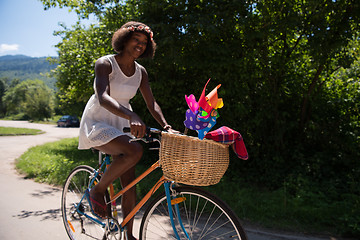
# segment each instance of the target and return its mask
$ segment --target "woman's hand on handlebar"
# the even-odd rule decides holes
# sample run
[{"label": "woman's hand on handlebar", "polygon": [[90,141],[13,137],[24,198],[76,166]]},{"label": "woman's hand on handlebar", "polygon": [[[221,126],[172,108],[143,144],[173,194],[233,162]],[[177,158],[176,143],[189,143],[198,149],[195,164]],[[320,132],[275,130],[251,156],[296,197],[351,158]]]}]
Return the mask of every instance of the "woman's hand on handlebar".
[{"label": "woman's hand on handlebar", "polygon": [[170,129],[166,130],[170,133],[175,134],[177,134],[181,132],[173,129]]},{"label": "woman's hand on handlebar", "polygon": [[172,129],[172,126],[167,124],[167,125],[164,126],[163,129],[168,132],[174,134],[176,134],[181,133],[179,131]]},{"label": "woman's hand on handlebar", "polygon": [[144,123],[137,114],[134,113],[131,117],[130,120],[130,133],[137,138],[143,138],[146,132],[146,126]]}]

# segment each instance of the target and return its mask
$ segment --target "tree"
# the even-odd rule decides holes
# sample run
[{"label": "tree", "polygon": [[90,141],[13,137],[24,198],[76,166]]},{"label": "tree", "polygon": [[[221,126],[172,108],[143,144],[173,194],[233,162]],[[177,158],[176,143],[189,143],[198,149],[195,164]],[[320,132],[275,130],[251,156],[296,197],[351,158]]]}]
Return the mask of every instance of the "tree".
[{"label": "tree", "polygon": [[56,85],[58,89],[57,93],[60,104],[60,109],[65,113],[79,115],[83,109],[84,105],[93,91],[94,69],[94,64],[96,59],[105,52],[106,45],[101,38],[104,34],[97,28],[91,27],[87,30],[84,29],[79,25],[74,31],[60,31],[56,34],[63,36],[63,41],[56,46],[59,48],[59,59],[55,60],[58,64],[55,75],[57,79]]},{"label": "tree", "polygon": [[[91,25],[87,30],[79,23],[72,29],[67,29],[64,25],[64,30],[56,32],[56,35],[61,36],[63,40],[57,46],[59,50],[59,59],[53,59],[58,65],[57,69],[53,72],[57,79],[58,95],[60,102],[62,111],[73,114],[80,115],[89,97],[93,93],[94,69],[95,61],[100,57],[107,54],[113,53],[111,46],[111,38],[114,31],[116,31],[120,24],[130,20],[134,15],[127,5],[119,5],[110,9],[106,13],[110,18],[98,15],[102,22],[98,25]],[[77,5],[73,7],[80,11],[86,11]],[[102,11],[94,11],[99,15]],[[80,15],[88,15],[89,11]]]},{"label": "tree", "polygon": [[[258,182],[271,188],[277,188],[294,175],[310,175],[318,181],[323,181],[316,177],[322,167],[327,165],[328,155],[332,154],[330,141],[323,145],[322,130],[326,125],[314,124],[314,120],[325,116],[313,110],[320,105],[326,110],[324,103],[318,96],[329,96],[325,86],[334,72],[341,67],[348,68],[355,58],[349,52],[348,43],[357,36],[359,29],[358,23],[360,11],[358,1],[218,1],[176,1],[171,3],[153,0],[138,2],[142,20],[154,28],[156,39],[160,39],[156,58],[150,69],[156,82],[155,89],[162,93],[166,109],[174,117],[171,121],[178,121],[185,109],[181,107],[174,107],[175,97],[181,100],[183,94],[196,93],[210,76],[215,84],[220,82],[224,85],[220,90],[220,95],[224,98],[225,106],[220,112],[219,123],[238,129],[242,132],[250,150],[250,157],[255,161],[249,161],[244,165],[234,161],[234,178],[238,175],[246,176],[251,183]],[[321,163],[308,161],[320,152],[328,152],[322,158]],[[350,156],[354,159],[359,158],[354,143]],[[329,112],[326,118],[330,120],[335,112]],[[349,164],[343,171],[347,172],[353,167]],[[310,144],[308,140],[310,136],[315,138]],[[317,136],[312,135],[316,125]],[[334,173],[331,177],[338,178]]]},{"label": "tree", "polygon": [[4,96],[7,89],[7,83],[8,79],[6,78],[0,78],[0,116],[4,116],[6,112],[6,110],[5,106],[3,102],[3,96]]},{"label": "tree", "polygon": [[7,110],[7,115],[12,114],[17,114],[22,113],[28,118],[32,120],[42,120],[46,118],[51,118],[53,111],[53,95],[52,90],[45,85],[45,83],[39,80],[28,80],[20,83],[13,87],[8,89],[5,94],[3,100],[6,106]]}]

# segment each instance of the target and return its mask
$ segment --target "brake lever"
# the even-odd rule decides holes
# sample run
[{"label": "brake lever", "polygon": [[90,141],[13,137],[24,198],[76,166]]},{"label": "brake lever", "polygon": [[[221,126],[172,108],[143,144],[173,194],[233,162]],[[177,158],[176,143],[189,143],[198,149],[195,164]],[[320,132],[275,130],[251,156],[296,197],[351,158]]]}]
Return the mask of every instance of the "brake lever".
[{"label": "brake lever", "polygon": [[133,138],[129,140],[129,143],[137,141],[141,141],[140,140],[146,143],[150,143],[152,140],[152,138],[147,137],[145,138]]},{"label": "brake lever", "polygon": [[[155,128],[151,128],[147,127],[145,136],[142,138],[133,138],[129,140],[129,143],[137,141],[141,141],[140,140],[146,143],[155,142],[161,142],[156,138],[151,137],[152,133],[161,133],[161,130],[159,130]],[[122,129],[124,130],[122,131],[126,132],[130,132],[130,128],[128,127],[126,127]]]}]

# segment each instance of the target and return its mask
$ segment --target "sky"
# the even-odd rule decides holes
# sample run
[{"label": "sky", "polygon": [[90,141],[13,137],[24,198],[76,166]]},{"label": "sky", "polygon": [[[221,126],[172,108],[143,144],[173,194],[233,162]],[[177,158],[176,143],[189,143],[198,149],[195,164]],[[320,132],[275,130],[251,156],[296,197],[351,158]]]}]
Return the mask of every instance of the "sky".
[{"label": "sky", "polygon": [[[0,0],[0,56],[9,55],[15,55],[20,54],[32,57],[41,57],[58,56],[55,45],[61,41],[61,37],[53,35],[54,31],[64,29],[59,25],[60,21],[69,27],[77,22],[77,15],[73,12],[69,12],[68,9],[52,8],[45,11],[42,3],[38,0]],[[88,24],[91,20],[84,22],[84,24]]]}]

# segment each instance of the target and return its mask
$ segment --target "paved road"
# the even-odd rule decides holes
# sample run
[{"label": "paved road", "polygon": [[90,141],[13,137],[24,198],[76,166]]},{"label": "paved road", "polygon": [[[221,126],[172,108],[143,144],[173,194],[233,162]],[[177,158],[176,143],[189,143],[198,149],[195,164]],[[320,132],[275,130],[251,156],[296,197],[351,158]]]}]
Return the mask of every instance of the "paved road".
[{"label": "paved road", "polygon": [[2,169],[0,175],[0,187],[1,191],[0,204],[0,238],[4,240],[18,240],[33,239],[46,240],[50,239],[55,240],[65,240],[67,237],[62,225],[60,210],[60,192],[57,188],[44,184],[37,183],[31,180],[25,179],[14,171],[14,160],[20,156],[30,147],[43,144],[47,142],[57,141],[63,138],[74,137],[78,136],[78,128],[58,128],[53,125],[34,124],[22,121],[0,121],[0,126],[19,127],[39,129],[44,130],[44,134],[33,136],[22,136],[0,137],[0,158]]},{"label": "paved road", "polygon": [[[58,128],[52,125],[35,124],[22,121],[4,121],[0,120],[0,126],[32,128],[44,130],[44,134],[33,136],[22,136],[0,137],[0,160],[2,168],[0,175],[0,239],[5,240],[23,240],[27,239],[48,240],[63,240],[68,239],[63,226],[60,211],[60,197],[61,193],[59,189],[45,184],[36,183],[32,180],[26,179],[15,171],[14,166],[15,159],[22,155],[28,148],[48,142],[56,141],[60,139],[78,136],[78,128]],[[334,238],[322,238],[303,236],[291,234],[279,234],[252,228],[246,228],[250,240],[337,240]],[[138,216],[135,224],[139,223]]]}]

